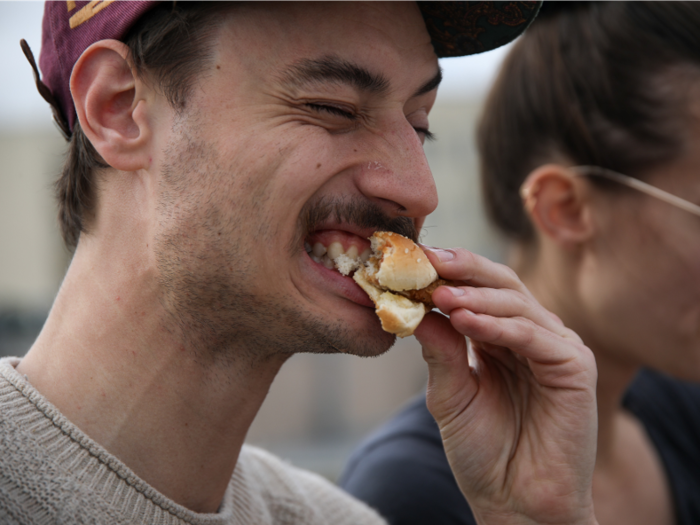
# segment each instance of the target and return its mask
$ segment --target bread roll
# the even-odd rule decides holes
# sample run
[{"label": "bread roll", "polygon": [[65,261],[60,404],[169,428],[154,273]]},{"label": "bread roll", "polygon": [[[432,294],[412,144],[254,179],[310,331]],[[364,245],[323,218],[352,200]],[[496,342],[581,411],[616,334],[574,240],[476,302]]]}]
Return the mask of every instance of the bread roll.
[{"label": "bread roll", "polygon": [[384,330],[403,338],[412,335],[426,313],[434,307],[431,298],[432,291],[446,282],[438,278],[438,274],[421,248],[408,238],[392,232],[377,232],[370,238],[373,253],[368,262],[354,273],[353,278],[375,303],[376,311]]}]

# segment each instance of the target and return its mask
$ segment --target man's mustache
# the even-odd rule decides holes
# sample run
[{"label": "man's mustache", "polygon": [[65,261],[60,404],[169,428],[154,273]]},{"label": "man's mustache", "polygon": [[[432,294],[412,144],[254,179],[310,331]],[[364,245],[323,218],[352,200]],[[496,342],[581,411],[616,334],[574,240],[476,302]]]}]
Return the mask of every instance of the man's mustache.
[{"label": "man's mustache", "polygon": [[[418,235],[413,219],[406,217],[389,217],[380,206],[372,202],[360,198],[344,199],[331,199],[325,198],[314,202],[307,203],[300,214],[298,230],[303,237],[314,231],[322,224],[331,218],[340,223],[347,223],[364,229],[368,228],[378,231],[389,231],[405,236],[417,243]],[[301,243],[297,242],[294,248],[298,248]]]}]

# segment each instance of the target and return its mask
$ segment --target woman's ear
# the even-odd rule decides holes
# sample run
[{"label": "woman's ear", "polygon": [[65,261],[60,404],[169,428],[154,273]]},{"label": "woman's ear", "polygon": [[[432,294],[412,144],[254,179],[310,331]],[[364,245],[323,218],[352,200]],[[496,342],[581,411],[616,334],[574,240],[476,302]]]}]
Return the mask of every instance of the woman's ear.
[{"label": "woman's ear", "polygon": [[567,245],[579,244],[589,240],[594,231],[590,206],[590,195],[585,184],[563,165],[548,164],[539,167],[530,173],[521,187],[521,193],[526,211],[538,232],[559,243]]},{"label": "woman's ear", "polygon": [[145,96],[149,89],[135,75],[128,61],[129,51],[127,45],[115,40],[103,40],[93,44],[85,50],[75,65],[70,80],[70,87],[81,128],[96,150],[110,166],[123,171],[135,171],[149,166],[148,144],[151,134],[146,113],[147,107]]}]

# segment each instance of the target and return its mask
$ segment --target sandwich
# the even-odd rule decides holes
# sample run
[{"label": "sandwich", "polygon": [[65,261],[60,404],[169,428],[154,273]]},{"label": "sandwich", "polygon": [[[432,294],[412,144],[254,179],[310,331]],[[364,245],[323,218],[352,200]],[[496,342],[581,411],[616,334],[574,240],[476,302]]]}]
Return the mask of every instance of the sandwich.
[{"label": "sandwich", "polygon": [[384,330],[403,338],[411,335],[422,320],[425,314],[435,307],[432,301],[432,292],[438,287],[449,282],[439,278],[436,271],[421,248],[411,240],[401,235],[390,232],[376,232],[370,238],[372,253],[369,259],[364,263],[358,259],[351,259],[343,254],[335,259],[336,268],[343,274],[348,275],[354,270],[353,279],[368,295],[375,305],[375,310]]}]

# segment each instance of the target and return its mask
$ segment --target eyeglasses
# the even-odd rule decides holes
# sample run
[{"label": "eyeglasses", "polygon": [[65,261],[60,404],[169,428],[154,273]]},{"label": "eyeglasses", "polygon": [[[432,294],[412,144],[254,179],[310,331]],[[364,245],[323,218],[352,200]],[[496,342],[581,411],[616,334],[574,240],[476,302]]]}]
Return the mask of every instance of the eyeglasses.
[{"label": "eyeglasses", "polygon": [[698,216],[700,216],[700,206],[655,187],[640,180],[602,167],[589,165],[569,167],[577,175],[585,176],[589,175],[602,177],[624,185],[639,191]]}]

